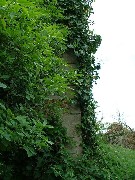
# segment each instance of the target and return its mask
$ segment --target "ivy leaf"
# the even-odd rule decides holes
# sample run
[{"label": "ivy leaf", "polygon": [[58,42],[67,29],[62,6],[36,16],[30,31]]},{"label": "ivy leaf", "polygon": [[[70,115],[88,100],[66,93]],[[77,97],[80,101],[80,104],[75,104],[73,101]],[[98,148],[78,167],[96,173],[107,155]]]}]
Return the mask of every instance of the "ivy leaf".
[{"label": "ivy leaf", "polygon": [[4,110],[6,110],[6,107],[1,103],[0,102],[0,107]]},{"label": "ivy leaf", "polygon": [[52,145],[55,144],[51,141],[47,141],[48,144]]},{"label": "ivy leaf", "polygon": [[22,7],[22,9],[25,15],[26,14],[29,18],[28,10],[26,8]]},{"label": "ivy leaf", "polygon": [[4,5],[3,6],[6,4],[6,0],[1,0],[0,5]]},{"label": "ivy leaf", "polygon": [[6,140],[11,141],[11,139],[10,135],[5,132],[3,135],[4,136]]},{"label": "ivy leaf", "polygon": [[6,89],[7,87],[8,86],[0,82],[0,88]]},{"label": "ivy leaf", "polygon": [[36,153],[34,149],[35,148],[24,146],[23,148],[26,150],[28,157],[31,157],[35,155]]},{"label": "ivy leaf", "polygon": [[22,115],[18,116],[14,119],[17,119],[21,125],[22,124],[23,126],[27,126],[28,124],[28,122],[26,120],[27,116],[20,116]]},{"label": "ivy leaf", "polygon": [[28,101],[29,100],[34,99],[35,98],[33,94],[27,93],[26,97]]},{"label": "ivy leaf", "polygon": [[45,127],[47,125],[47,121],[45,120],[44,119],[43,126]]},{"label": "ivy leaf", "polygon": [[5,80],[9,79],[9,75],[5,75],[1,76],[1,78]]},{"label": "ivy leaf", "polygon": [[4,28],[5,30],[6,28],[6,23],[4,19],[1,19],[2,24]]}]

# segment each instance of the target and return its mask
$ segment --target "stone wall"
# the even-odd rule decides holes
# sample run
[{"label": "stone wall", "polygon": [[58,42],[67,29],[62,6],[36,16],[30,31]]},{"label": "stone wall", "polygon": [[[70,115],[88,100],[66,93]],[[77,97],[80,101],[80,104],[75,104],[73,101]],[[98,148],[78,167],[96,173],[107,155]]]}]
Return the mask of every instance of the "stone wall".
[{"label": "stone wall", "polygon": [[63,114],[62,118],[62,122],[63,128],[64,126],[67,130],[67,136],[71,138],[72,138],[73,141],[73,145],[67,147],[69,151],[73,156],[77,156],[81,154],[82,153],[82,149],[81,145],[82,141],[81,132],[79,127],[81,126],[81,112],[79,107],[73,107],[69,109],[67,113]]},{"label": "stone wall", "polygon": [[[67,135],[73,139],[73,143],[74,142],[72,147],[68,147],[69,152],[74,156],[76,156],[81,155],[82,151],[82,145],[81,147],[82,142],[82,138],[80,129],[79,128],[81,125],[81,110],[79,106],[80,105],[74,105],[70,106],[65,114],[63,114],[62,119],[62,124],[67,130]],[[71,50],[68,50],[63,56],[63,58],[67,61],[68,65],[72,68],[77,69],[78,64],[77,63],[77,58]],[[72,98],[74,98],[73,96]]]}]

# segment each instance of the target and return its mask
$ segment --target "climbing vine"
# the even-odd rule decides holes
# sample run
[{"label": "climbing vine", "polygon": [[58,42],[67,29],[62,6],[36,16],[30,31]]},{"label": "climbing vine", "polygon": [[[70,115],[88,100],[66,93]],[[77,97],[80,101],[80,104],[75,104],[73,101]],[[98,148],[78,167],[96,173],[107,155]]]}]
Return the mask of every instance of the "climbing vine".
[{"label": "climbing vine", "polygon": [[[0,179],[23,179],[27,178],[32,179],[84,179],[91,178],[94,172],[90,169],[85,168],[85,162],[90,166],[88,156],[78,161],[74,161],[65,148],[70,141],[66,134],[66,129],[63,128],[61,122],[61,113],[69,99],[66,95],[71,83],[75,84],[77,88],[77,100],[80,104],[82,115],[82,134],[85,147],[94,150],[96,146],[95,125],[95,103],[93,97],[92,90],[93,84],[98,77],[98,70],[101,66],[95,63],[95,59],[93,55],[96,51],[99,45],[101,40],[100,36],[94,34],[89,28],[89,17],[92,12],[92,1],[80,0],[29,0],[1,0],[0,3],[0,64]],[[64,52],[69,50],[73,51],[78,61],[78,72],[70,71],[67,64],[62,59]],[[83,168],[83,175],[79,177],[78,173],[81,169]],[[60,97],[54,100],[54,96]]]},{"label": "climbing vine", "polygon": [[90,19],[89,21],[90,16],[93,11],[91,4],[94,1],[90,0],[87,1],[83,0],[69,0],[61,1],[63,0],[58,0],[58,4],[62,9],[64,13],[64,17],[66,18],[61,22],[67,26],[70,32],[70,33],[68,37],[68,43],[67,45],[70,50],[72,50],[77,57],[78,61],[78,72],[82,74],[82,76],[78,79],[77,83],[78,89],[78,100],[80,103],[82,114],[82,132],[84,144],[92,148],[94,148],[96,144],[95,133],[95,101],[94,101],[92,92],[93,84],[98,78],[98,71],[100,68],[100,64],[96,64],[94,54],[99,46],[101,41],[101,37],[99,35],[95,35],[90,29],[89,27]]}]

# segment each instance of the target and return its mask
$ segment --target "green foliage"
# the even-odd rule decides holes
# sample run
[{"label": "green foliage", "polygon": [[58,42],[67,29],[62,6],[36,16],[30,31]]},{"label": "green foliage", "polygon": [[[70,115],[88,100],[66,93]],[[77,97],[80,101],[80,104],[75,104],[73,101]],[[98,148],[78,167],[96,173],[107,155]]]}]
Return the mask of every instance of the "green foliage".
[{"label": "green foliage", "polygon": [[116,146],[108,144],[102,143],[102,151],[103,160],[102,167],[106,167],[104,168],[108,169],[108,173],[110,177],[110,179],[117,179],[121,180],[122,179],[127,180],[134,179],[135,169],[134,170],[135,164],[134,160],[135,156],[135,151],[129,149],[123,148],[119,146]]},{"label": "green foliage", "polygon": [[[19,179],[34,176],[34,172],[39,163],[40,156],[46,158],[49,156],[45,163],[49,163],[49,158],[53,156],[52,149],[56,147],[55,142],[58,141],[57,150],[60,146],[61,139],[58,138],[60,134],[64,136],[65,142],[67,141],[66,137],[66,133],[62,127],[60,122],[58,122],[59,116],[55,113],[62,109],[60,101],[53,105],[53,108],[49,106],[48,102],[52,95],[56,95],[65,100],[65,93],[68,89],[68,85],[76,76],[74,71],[67,71],[67,65],[61,57],[66,48],[66,40],[68,33],[67,28],[62,25],[56,24],[57,21],[63,18],[61,11],[56,8],[56,1],[54,0],[50,2],[38,0],[34,1],[20,0],[13,1],[7,0],[9,1],[2,0],[0,3],[0,78],[0,166],[1,164],[0,173],[0,179]],[[49,111],[53,113],[48,115]],[[61,127],[60,131],[57,127]]]},{"label": "green foliage", "polygon": [[135,167],[134,157],[135,159],[135,151],[116,146],[113,146],[100,141],[100,145],[97,154],[97,156],[93,156],[88,149],[82,156],[75,159],[74,159],[70,157],[69,156],[66,151],[61,151],[62,156],[62,162],[57,164],[51,167],[54,171],[55,175],[58,179],[70,180],[68,179],[75,180],[88,180],[86,179],[95,180],[124,180],[134,180],[135,171],[134,167]]},{"label": "green foliage", "polygon": [[95,130],[96,123],[95,112],[96,104],[93,98],[92,87],[93,89],[93,84],[98,77],[98,71],[100,68],[100,64],[96,64],[95,59],[93,55],[96,51],[101,42],[101,38],[99,35],[95,35],[89,28],[89,18],[91,13],[93,13],[91,3],[94,1],[88,0],[89,1],[79,0],[81,1],[73,0],[68,0],[64,1],[62,0],[58,0],[59,6],[64,10],[64,14],[65,18],[61,22],[67,26],[68,26],[70,33],[68,37],[68,48],[73,50],[78,60],[78,68],[79,66],[78,72],[83,75],[78,79],[77,83],[78,91],[78,101],[80,102],[82,114],[82,129],[83,141],[85,145],[85,146],[90,147],[94,150],[97,145],[96,141]]},{"label": "green foliage", "polygon": [[86,179],[95,180],[117,180],[115,179],[122,180],[120,179],[127,180],[134,180],[135,171],[134,166],[135,162],[134,161],[135,155],[135,151],[119,147],[111,146],[108,144],[104,143],[100,144],[100,153],[98,150],[97,156],[92,156],[94,155],[89,153],[89,149],[81,158],[75,159],[67,158],[67,154],[65,154],[63,158],[62,165],[58,165],[54,167],[54,171],[59,178],[63,179],[88,180]]},{"label": "green foliage", "polygon": [[[31,179],[46,179],[53,180],[57,179],[72,180],[95,180],[134,179],[134,151],[117,148],[97,141],[96,131],[99,130],[95,118],[95,110],[96,104],[93,98],[92,91],[93,84],[98,77],[98,72],[100,65],[95,63],[95,59],[93,55],[96,51],[101,41],[100,37],[89,30],[89,17],[92,12],[92,1],[76,0],[29,0],[18,0],[14,1],[10,0],[1,0],[0,3],[0,179],[6,180],[8,179],[12,180]],[[62,128],[61,118],[61,114],[66,103],[71,100],[66,97],[67,90],[69,92],[69,85],[73,83],[77,86],[77,99],[80,103],[82,114],[83,153],[80,157],[74,158],[67,152],[66,147],[71,141],[66,134],[66,129]],[[78,61],[78,70],[77,74],[68,67],[61,57],[67,48],[75,53]]]},{"label": "green foliage", "polygon": [[44,122],[40,121],[37,121],[37,119],[30,119],[30,117],[28,116],[23,116],[21,115],[15,116],[11,110],[10,108],[6,109],[6,107],[2,104],[0,104],[0,110],[1,118],[0,116],[1,124],[0,128],[1,140],[1,151],[8,151],[8,152],[12,151],[13,146],[15,147],[13,148],[18,148],[26,150],[28,157],[35,155],[37,150],[41,150],[45,148],[50,144],[52,144],[53,143],[49,141],[43,129],[50,128],[52,127],[46,124],[48,123],[44,120]]}]

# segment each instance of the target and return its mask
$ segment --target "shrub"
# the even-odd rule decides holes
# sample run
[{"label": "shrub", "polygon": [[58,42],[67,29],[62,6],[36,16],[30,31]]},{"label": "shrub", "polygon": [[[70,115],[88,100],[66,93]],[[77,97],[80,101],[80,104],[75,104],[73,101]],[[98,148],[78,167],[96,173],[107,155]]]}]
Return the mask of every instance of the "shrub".
[{"label": "shrub", "polygon": [[[51,116],[47,117],[47,103],[51,96],[56,95],[61,97],[61,99],[65,99],[65,93],[67,90],[69,82],[75,77],[74,71],[67,70],[67,65],[61,57],[66,48],[66,40],[68,32],[65,27],[56,23],[57,20],[63,18],[61,11],[56,8],[56,0],[50,2],[37,0],[37,1],[18,0],[14,1],[8,0],[9,1],[1,0],[0,5],[0,13],[1,11],[0,20],[0,99],[0,164],[2,168],[0,168],[0,177],[3,179],[12,179],[16,178],[31,177],[34,169],[41,154],[43,155],[50,151],[55,141],[49,134],[54,131],[51,121],[55,120],[55,118]],[[57,109],[60,109],[60,101],[57,105]],[[54,110],[52,114],[56,114]]]}]

